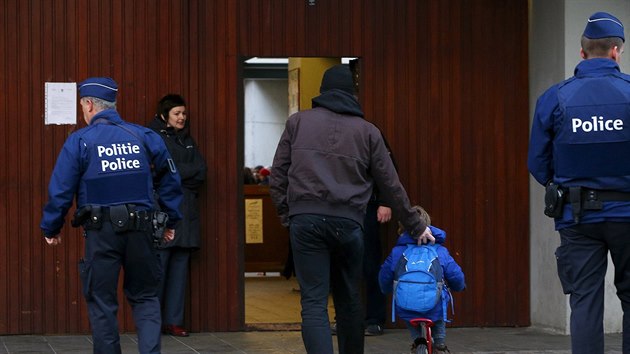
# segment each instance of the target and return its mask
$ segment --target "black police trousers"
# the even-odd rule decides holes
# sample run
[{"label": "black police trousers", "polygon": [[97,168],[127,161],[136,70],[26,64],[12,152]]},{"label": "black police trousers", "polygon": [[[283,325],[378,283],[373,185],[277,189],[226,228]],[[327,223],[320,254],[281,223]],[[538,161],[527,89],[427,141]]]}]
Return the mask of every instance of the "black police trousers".
[{"label": "black police trousers", "polygon": [[114,232],[110,221],[104,221],[101,228],[97,230],[86,230],[85,257],[80,264],[80,271],[84,294],[87,304],[93,336],[94,353],[121,353],[117,313],[118,307],[117,292],[118,282],[121,266],[124,270],[124,291],[131,308],[137,332],[139,353],[160,353],[161,317],[157,291],[161,270],[153,244],[151,230],[135,230],[118,233]]},{"label": "black police trousers", "polygon": [[623,354],[630,354],[630,223],[612,222],[580,224],[560,230],[561,244],[556,251],[557,264],[559,278],[565,293],[570,295],[571,318],[570,318],[572,354],[593,354],[604,353],[604,330],[603,325],[605,277],[608,263],[608,254],[609,250],[615,267],[614,274],[614,282],[623,312]]}]

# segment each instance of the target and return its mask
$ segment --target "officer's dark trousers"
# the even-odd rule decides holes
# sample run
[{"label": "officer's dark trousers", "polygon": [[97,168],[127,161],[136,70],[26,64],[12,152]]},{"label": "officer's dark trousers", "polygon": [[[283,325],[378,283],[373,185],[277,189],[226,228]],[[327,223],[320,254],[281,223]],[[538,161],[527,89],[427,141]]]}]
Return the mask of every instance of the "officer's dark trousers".
[{"label": "officer's dark trousers", "polygon": [[164,325],[183,325],[185,302],[185,297],[188,277],[189,261],[191,252],[190,248],[172,247],[158,250],[159,256],[161,263],[163,274],[159,289],[159,298],[162,309],[162,320]]},{"label": "officer's dark trousers", "polygon": [[561,244],[556,251],[559,278],[565,293],[570,294],[571,318],[571,332],[572,354],[595,354],[604,353],[603,313],[604,309],[604,281],[608,262],[607,255],[609,250],[615,269],[614,283],[623,308],[623,354],[630,354],[630,223],[604,222],[606,223],[582,224],[560,230]]},{"label": "officer's dark trousers", "polygon": [[378,277],[382,260],[382,248],[379,230],[380,226],[377,219],[377,213],[378,205],[375,203],[369,203],[367,209],[364,221],[364,248],[363,271],[365,291],[365,321],[366,325],[384,325],[386,308],[386,299],[380,288]]},{"label": "officer's dark trousers", "polygon": [[84,294],[86,299],[93,336],[94,353],[121,353],[117,315],[118,306],[117,297],[117,288],[120,269],[124,268],[124,289],[127,299],[131,306],[138,337],[139,353],[160,353],[161,318],[157,290],[160,268],[152,243],[152,237],[149,232],[137,231],[126,232],[118,234],[113,231],[110,222],[103,222],[103,227],[99,230],[87,230],[84,262],[80,264]]},{"label": "officer's dark trousers", "polygon": [[302,337],[307,352],[313,354],[324,354],[333,353],[332,339],[327,308],[329,291],[332,291],[337,323],[337,339],[340,354],[364,353],[363,322],[359,291],[362,268],[363,248],[363,233],[360,224],[350,219],[311,214],[303,214],[291,218],[290,233],[296,272],[301,292]]}]

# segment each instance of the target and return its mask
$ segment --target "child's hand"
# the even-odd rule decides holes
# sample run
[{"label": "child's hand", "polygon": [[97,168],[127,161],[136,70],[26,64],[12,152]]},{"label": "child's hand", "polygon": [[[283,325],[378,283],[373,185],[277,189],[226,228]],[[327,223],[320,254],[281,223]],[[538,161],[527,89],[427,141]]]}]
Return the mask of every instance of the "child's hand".
[{"label": "child's hand", "polygon": [[430,228],[427,226],[423,233],[418,237],[418,243],[416,244],[420,245],[428,243],[434,244],[435,243],[435,239],[431,232]]}]

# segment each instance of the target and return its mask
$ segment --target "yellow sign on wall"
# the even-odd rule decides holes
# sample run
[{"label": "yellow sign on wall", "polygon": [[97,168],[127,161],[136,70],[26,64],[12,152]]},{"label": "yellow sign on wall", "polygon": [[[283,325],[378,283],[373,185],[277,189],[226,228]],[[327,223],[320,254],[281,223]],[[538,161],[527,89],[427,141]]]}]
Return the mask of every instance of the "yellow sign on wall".
[{"label": "yellow sign on wall", "polygon": [[263,199],[245,199],[245,230],[246,242],[247,244],[254,243],[263,243]]}]

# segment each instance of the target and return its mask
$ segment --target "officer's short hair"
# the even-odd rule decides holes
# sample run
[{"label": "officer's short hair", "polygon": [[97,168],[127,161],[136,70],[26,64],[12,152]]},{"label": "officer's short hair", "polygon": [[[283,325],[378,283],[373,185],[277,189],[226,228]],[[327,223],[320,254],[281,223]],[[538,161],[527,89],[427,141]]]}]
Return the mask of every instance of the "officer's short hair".
[{"label": "officer's short hair", "polygon": [[581,41],[581,46],[583,50],[586,54],[587,58],[596,57],[603,57],[607,55],[609,50],[615,47],[622,48],[624,43],[622,39],[618,37],[610,37],[604,38],[592,39],[582,36]]},{"label": "officer's short hair", "polygon": [[175,107],[182,106],[186,106],[186,102],[182,96],[175,94],[168,94],[161,99],[158,103],[156,115],[157,113],[158,117],[164,117],[164,121],[168,121],[168,116],[171,109]]},{"label": "officer's short hair", "polygon": [[91,97],[87,96],[80,99],[89,99],[97,108],[101,110],[112,109],[116,109],[116,101],[112,102],[108,101],[95,97]]}]

